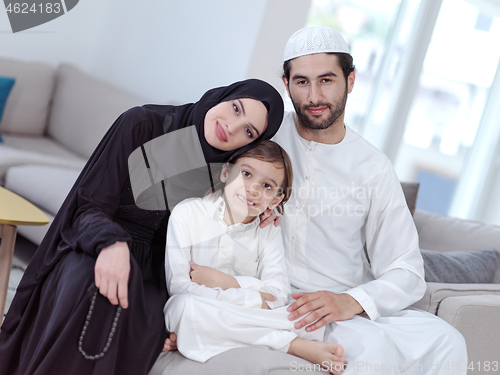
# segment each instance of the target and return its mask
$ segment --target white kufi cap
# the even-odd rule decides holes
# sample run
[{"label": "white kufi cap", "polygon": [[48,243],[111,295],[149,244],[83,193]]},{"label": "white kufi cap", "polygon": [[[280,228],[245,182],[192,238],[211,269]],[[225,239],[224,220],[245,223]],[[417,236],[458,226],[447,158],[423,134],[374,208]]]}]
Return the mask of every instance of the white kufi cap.
[{"label": "white kufi cap", "polygon": [[285,48],[284,57],[284,62],[298,57],[310,54],[330,52],[343,53],[350,54],[348,44],[340,33],[334,29],[326,26],[312,26],[298,30],[290,37]]}]

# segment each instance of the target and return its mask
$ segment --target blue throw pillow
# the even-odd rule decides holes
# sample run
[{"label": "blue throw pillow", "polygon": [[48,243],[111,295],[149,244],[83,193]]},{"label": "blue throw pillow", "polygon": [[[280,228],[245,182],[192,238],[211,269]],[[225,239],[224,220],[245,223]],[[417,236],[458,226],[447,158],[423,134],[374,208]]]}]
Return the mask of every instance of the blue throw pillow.
[{"label": "blue throw pillow", "polygon": [[[7,99],[15,82],[15,78],[11,77],[0,76],[0,122],[1,122],[3,114],[4,109],[7,101]],[[0,132],[0,143],[2,143],[2,138]]]},{"label": "blue throw pillow", "polygon": [[421,253],[424,259],[425,279],[428,282],[451,283],[492,283],[500,258],[500,252],[494,249],[482,250],[442,252],[421,249]]}]

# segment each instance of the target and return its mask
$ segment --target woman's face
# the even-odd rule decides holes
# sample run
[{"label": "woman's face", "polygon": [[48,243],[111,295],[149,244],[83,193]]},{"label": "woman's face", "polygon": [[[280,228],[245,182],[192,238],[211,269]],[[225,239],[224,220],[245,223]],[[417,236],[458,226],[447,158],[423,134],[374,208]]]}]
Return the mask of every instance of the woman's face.
[{"label": "woman's face", "polygon": [[250,143],[259,137],[265,130],[267,126],[267,110],[263,103],[257,100],[248,98],[243,98],[239,99],[234,99],[220,103],[209,110],[206,114],[204,122],[204,135],[208,143],[215,148],[224,151],[229,151],[237,149]]}]

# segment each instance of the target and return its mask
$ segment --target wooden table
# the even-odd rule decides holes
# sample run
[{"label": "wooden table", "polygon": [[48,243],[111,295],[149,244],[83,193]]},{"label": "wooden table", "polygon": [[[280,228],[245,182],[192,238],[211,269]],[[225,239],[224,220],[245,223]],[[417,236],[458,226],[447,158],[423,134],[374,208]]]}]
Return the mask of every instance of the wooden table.
[{"label": "wooden table", "polygon": [[17,230],[17,225],[30,225],[35,226],[47,224],[50,220],[43,212],[31,203],[14,193],[0,186],[0,239],[1,237],[0,252],[0,324],[3,320],[4,312],[12,261]]}]

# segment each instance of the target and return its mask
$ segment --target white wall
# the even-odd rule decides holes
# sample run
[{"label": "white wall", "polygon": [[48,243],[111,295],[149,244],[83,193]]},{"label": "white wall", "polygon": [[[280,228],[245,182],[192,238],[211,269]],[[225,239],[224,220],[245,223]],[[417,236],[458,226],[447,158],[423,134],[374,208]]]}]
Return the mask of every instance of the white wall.
[{"label": "white wall", "polygon": [[0,11],[0,56],[43,61],[56,65],[61,62],[71,62],[87,72],[122,88],[156,102],[176,101],[181,102],[195,101],[208,89],[246,78],[255,44],[268,0],[235,1],[230,0],[82,0],[68,13],[46,24],[15,34],[11,32],[6,12]]},{"label": "white wall", "polygon": [[311,0],[268,0],[267,7],[262,22],[259,35],[256,41],[254,50],[250,64],[248,74],[248,78],[253,77],[262,79],[270,83],[281,92],[285,94],[285,88],[281,78],[283,61],[283,56],[286,43],[291,35],[299,29],[305,26],[311,4]]}]

